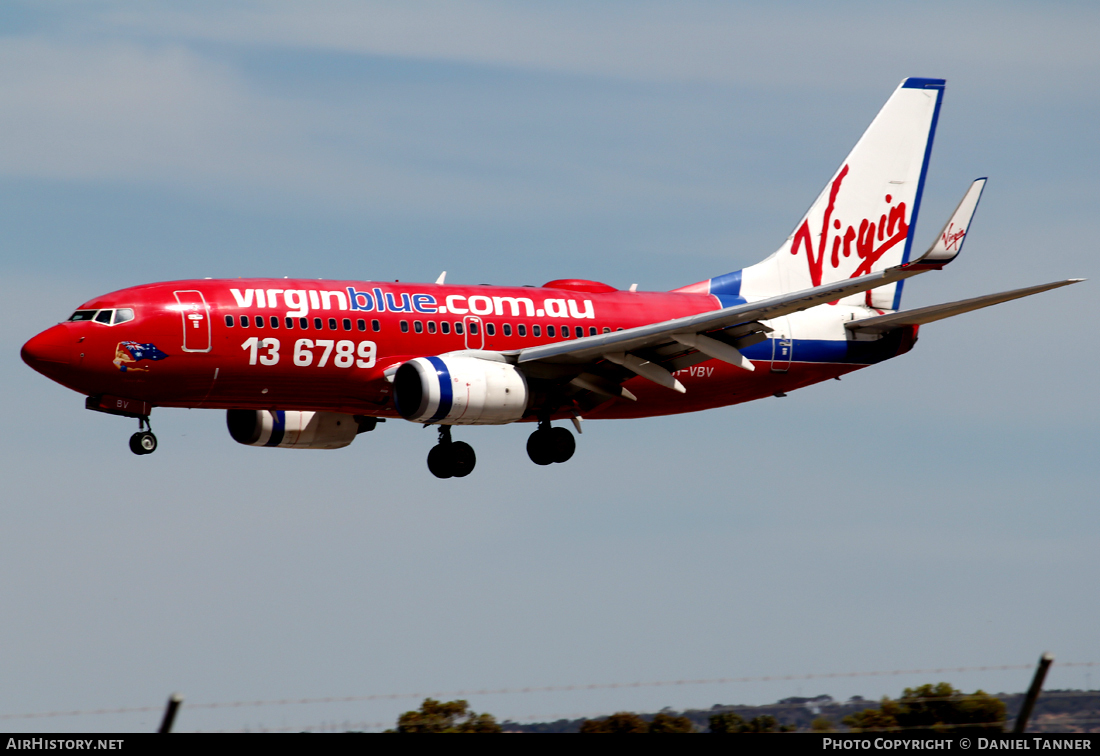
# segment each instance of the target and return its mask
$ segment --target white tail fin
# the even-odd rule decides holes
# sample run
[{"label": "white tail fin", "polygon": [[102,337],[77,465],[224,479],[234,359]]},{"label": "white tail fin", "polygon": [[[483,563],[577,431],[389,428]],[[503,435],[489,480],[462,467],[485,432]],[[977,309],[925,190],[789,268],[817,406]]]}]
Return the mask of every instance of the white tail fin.
[{"label": "white tail fin", "polygon": [[[945,81],[940,79],[909,78],[897,88],[782,247],[769,258],[736,274],[711,279],[712,293],[738,295],[750,301],[871,273],[908,261]],[[902,289],[900,282],[851,297],[852,303],[866,304],[879,309],[897,310]],[[728,281],[731,286],[735,275],[739,291],[714,291]]]}]

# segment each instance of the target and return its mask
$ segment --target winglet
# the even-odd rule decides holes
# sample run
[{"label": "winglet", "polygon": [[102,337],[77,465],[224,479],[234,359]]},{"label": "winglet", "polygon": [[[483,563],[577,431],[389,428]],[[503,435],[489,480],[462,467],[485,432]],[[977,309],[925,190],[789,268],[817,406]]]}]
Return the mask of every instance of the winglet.
[{"label": "winglet", "polygon": [[974,181],[933,244],[922,256],[902,266],[908,268],[939,268],[953,260],[960,252],[979,201],[987,180],[986,178],[980,178]]}]

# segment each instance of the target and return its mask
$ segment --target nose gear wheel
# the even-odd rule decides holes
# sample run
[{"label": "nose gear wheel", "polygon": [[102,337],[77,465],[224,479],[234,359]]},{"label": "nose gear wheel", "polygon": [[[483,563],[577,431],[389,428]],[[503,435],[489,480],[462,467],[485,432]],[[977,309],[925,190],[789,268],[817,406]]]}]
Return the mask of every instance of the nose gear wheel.
[{"label": "nose gear wheel", "polygon": [[156,437],[152,432],[148,416],[139,417],[139,432],[135,433],[130,437],[129,444],[131,451],[137,455],[144,455],[153,453],[156,449],[158,443]]}]

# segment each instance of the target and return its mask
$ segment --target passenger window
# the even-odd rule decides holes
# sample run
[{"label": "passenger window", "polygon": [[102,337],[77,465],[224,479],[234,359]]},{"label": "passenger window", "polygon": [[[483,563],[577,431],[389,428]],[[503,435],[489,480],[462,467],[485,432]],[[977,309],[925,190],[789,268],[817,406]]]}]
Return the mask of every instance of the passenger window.
[{"label": "passenger window", "polygon": [[618,331],[622,331],[625,330],[621,327],[618,327],[614,330]]},{"label": "passenger window", "polygon": [[584,335],[584,329],[580,326],[576,326],[574,329],[577,338],[582,338]]},{"label": "passenger window", "polygon": [[495,336],[495,325],[492,323],[487,323],[486,326],[486,331],[487,335],[491,336]]},{"label": "passenger window", "polygon": [[294,329],[294,319],[286,316],[285,321],[285,327],[288,329]]},{"label": "passenger window", "polygon": [[264,321],[262,316],[254,316],[255,323],[256,328],[262,328],[264,325]]},{"label": "passenger window", "polygon": [[593,336],[597,335],[597,328],[593,326],[589,328],[589,336]]},{"label": "passenger window", "polygon": [[356,324],[358,331],[362,332],[366,332],[366,323],[364,319],[357,319]]},{"label": "passenger window", "polygon": [[279,328],[279,318],[276,316],[270,316],[269,320],[271,328],[275,329]]},{"label": "passenger window", "polygon": [[455,322],[454,327],[455,333],[458,335],[463,335],[464,331],[464,327],[462,322]]},{"label": "passenger window", "polygon": [[443,334],[450,334],[450,323],[446,321],[442,321],[440,324],[440,329]]},{"label": "passenger window", "polygon": [[400,322],[400,329],[402,333],[408,333],[409,327],[408,321],[402,320]]},{"label": "passenger window", "polygon": [[134,319],[134,311],[129,308],[124,308],[116,310],[113,324],[118,324],[131,321]]},{"label": "passenger window", "polygon": [[372,319],[371,324],[373,332],[380,332],[380,321],[376,319]]},{"label": "passenger window", "polygon": [[95,314],[95,310],[76,310],[69,319],[70,322],[87,321],[92,320]]},{"label": "passenger window", "polygon": [[234,319],[232,315],[225,315],[225,323],[227,327],[233,327],[235,323],[234,324]]},{"label": "passenger window", "polygon": [[99,323],[106,324],[110,324],[113,313],[113,310],[100,310],[95,316],[94,320]]},{"label": "passenger window", "polygon": [[418,321],[414,321],[414,331],[419,334],[423,332],[423,325],[422,321],[416,320]]},{"label": "passenger window", "polygon": [[502,328],[503,328],[503,335],[507,337],[512,335],[512,330],[510,324],[504,324]]},{"label": "passenger window", "polygon": [[607,334],[611,332],[610,329],[611,328],[605,327],[602,329],[602,333]]},{"label": "passenger window", "polygon": [[343,330],[346,331],[352,331],[351,320],[348,318],[344,318],[342,322]]},{"label": "passenger window", "polygon": [[556,336],[556,330],[554,325],[547,325],[546,330],[547,336],[552,338]]},{"label": "passenger window", "polygon": [[309,324],[308,318],[299,318],[299,327],[303,330],[308,330]]},{"label": "passenger window", "polygon": [[427,328],[429,334],[435,334],[437,329],[435,321],[427,321]]},{"label": "passenger window", "polygon": [[541,325],[532,325],[532,332],[534,337],[541,337]]},{"label": "passenger window", "polygon": [[478,331],[479,331],[477,322],[469,322],[469,333],[472,335],[478,335]]},{"label": "passenger window", "polygon": [[240,324],[242,328],[247,328],[250,324],[248,316],[241,315],[239,318]]},{"label": "passenger window", "polygon": [[335,318],[328,318],[328,327],[330,331],[337,331],[337,322]]},{"label": "passenger window", "polygon": [[317,330],[323,330],[323,322],[321,318],[314,317],[313,321],[314,329]]},{"label": "passenger window", "polygon": [[517,327],[518,336],[522,337],[526,337],[527,334],[526,329],[526,325],[520,323]]},{"label": "passenger window", "polygon": [[561,338],[564,339],[569,339],[571,334],[570,335],[570,330],[569,326],[563,326],[560,328]]}]

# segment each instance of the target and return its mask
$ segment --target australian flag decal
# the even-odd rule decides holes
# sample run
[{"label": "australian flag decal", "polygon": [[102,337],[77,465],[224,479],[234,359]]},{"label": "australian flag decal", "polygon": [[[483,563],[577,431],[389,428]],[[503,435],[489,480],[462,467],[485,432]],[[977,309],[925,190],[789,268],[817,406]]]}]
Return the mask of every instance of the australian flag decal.
[{"label": "australian flag decal", "polygon": [[132,371],[145,372],[147,368],[136,367],[135,363],[144,360],[159,361],[170,356],[159,350],[151,343],[144,344],[133,341],[123,341],[116,346],[116,355],[113,361],[122,372]]}]

